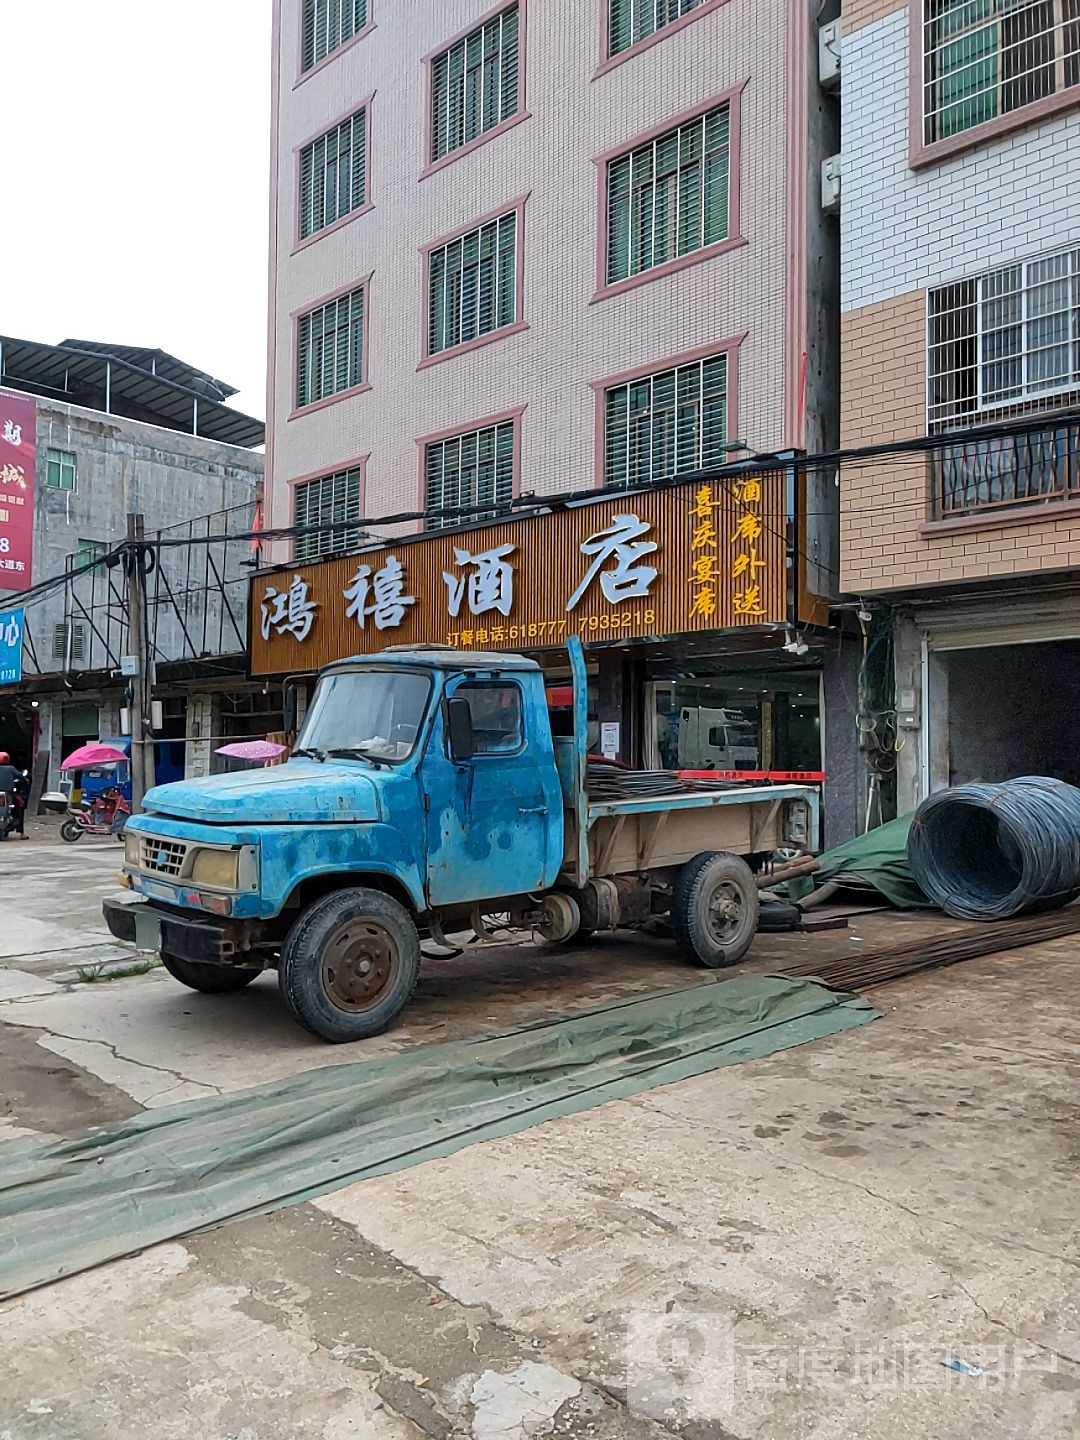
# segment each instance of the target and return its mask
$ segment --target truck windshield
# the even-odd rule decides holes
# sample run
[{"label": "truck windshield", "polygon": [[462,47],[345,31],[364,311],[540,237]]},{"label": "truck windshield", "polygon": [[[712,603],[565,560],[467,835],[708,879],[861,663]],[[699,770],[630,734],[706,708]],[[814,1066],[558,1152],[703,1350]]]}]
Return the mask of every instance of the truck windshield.
[{"label": "truck windshield", "polygon": [[322,755],[356,753],[358,757],[396,764],[408,758],[415,748],[431,689],[431,679],[427,674],[371,669],[335,672],[320,678],[295,750]]}]

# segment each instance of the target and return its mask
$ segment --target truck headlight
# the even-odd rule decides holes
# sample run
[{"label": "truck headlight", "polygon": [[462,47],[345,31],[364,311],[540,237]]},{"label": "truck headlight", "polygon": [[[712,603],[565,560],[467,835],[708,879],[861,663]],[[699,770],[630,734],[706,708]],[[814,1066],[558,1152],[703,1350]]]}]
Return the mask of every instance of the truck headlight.
[{"label": "truck headlight", "polygon": [[140,839],[137,833],[131,832],[125,832],[124,838],[125,852],[125,862],[128,867],[134,870],[139,869],[140,855]]},{"label": "truck headlight", "polygon": [[192,864],[190,879],[194,884],[234,890],[239,888],[239,852],[204,848],[196,851]]}]

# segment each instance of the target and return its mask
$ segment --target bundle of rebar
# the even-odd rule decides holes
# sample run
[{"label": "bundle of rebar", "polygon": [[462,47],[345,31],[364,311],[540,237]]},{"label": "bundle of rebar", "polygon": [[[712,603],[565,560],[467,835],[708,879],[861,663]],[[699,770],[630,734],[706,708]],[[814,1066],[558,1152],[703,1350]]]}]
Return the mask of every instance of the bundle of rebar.
[{"label": "bundle of rebar", "polygon": [[797,977],[817,978],[832,988],[860,990],[963,961],[1040,943],[1080,932],[1080,905],[1036,916],[1002,921],[992,927],[980,926],[876,950],[823,961],[809,961],[785,968],[777,973]]},{"label": "bundle of rebar", "polygon": [[684,778],[674,771],[625,769],[589,757],[586,769],[586,788],[590,798],[600,801],[612,801],[650,798],[731,788],[734,783],[718,779],[714,782]]},{"label": "bundle of rebar", "polygon": [[927,897],[956,919],[992,920],[1059,907],[1080,896],[1080,789],[1050,777],[1024,776],[998,784],[968,784],[929,795],[916,812],[908,839],[908,859],[914,878]]}]

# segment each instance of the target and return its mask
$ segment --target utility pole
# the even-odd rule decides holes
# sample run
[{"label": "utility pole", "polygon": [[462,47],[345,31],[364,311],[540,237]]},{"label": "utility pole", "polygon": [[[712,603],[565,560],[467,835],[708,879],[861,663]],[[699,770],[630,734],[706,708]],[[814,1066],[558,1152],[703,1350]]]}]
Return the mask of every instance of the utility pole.
[{"label": "utility pole", "polygon": [[150,728],[152,687],[151,662],[147,650],[145,574],[146,552],[143,544],[144,524],[143,515],[128,513],[127,518],[127,548],[125,564],[127,579],[128,640],[130,653],[137,658],[138,672],[133,678],[133,696],[130,710],[133,811],[141,810],[146,791],[155,785],[155,765],[152,733]]}]

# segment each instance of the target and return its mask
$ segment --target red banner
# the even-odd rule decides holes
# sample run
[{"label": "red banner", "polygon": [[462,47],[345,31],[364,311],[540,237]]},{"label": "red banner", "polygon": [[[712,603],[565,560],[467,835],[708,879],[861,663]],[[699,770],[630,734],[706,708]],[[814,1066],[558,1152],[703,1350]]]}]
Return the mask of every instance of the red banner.
[{"label": "red banner", "polygon": [[821,783],[825,782],[825,772],[818,770],[679,770],[679,774],[682,778],[744,782]]},{"label": "red banner", "polygon": [[24,591],[32,585],[33,517],[36,438],[36,399],[30,395],[0,389],[0,590]]}]

